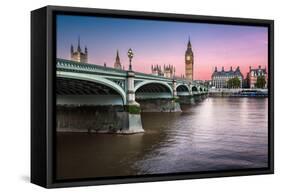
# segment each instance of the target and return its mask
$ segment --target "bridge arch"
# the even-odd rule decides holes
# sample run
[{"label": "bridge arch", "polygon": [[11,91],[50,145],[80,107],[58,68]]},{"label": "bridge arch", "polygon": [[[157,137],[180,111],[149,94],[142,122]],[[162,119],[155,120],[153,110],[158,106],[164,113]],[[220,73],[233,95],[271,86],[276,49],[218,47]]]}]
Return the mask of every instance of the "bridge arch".
[{"label": "bridge arch", "polygon": [[190,92],[190,90],[188,86],[184,84],[178,84],[176,87],[177,92]]},{"label": "bridge arch", "polygon": [[135,92],[137,92],[137,90],[143,86],[150,84],[153,85],[153,84],[157,85],[161,85],[167,88],[171,94],[173,94],[173,90],[170,85],[164,82],[158,81],[152,81],[148,80],[150,81],[143,81],[135,86]]},{"label": "bridge arch", "polygon": [[192,86],[192,92],[198,92],[198,87],[194,86]]},{"label": "bridge arch", "polygon": [[111,89],[120,95],[124,104],[126,104],[126,95],[124,90],[116,83],[107,79],[100,77],[95,75],[95,76],[87,74],[79,74],[71,72],[57,72],[57,78],[62,78],[79,80],[91,82],[99,84],[107,87]]},{"label": "bridge arch", "polygon": [[176,87],[177,96],[189,96],[191,94],[191,90],[188,86],[187,84],[178,84]]},{"label": "bridge arch", "polygon": [[[171,86],[167,83],[159,81],[154,81],[156,80],[150,81],[152,80],[148,80],[146,81],[140,82],[140,83],[136,85],[134,89],[136,97],[137,98],[172,98],[173,94],[173,90]],[[146,94],[142,96],[139,95],[142,94]],[[155,94],[159,94],[158,95],[154,95]],[[150,94],[154,94],[152,95]]]}]

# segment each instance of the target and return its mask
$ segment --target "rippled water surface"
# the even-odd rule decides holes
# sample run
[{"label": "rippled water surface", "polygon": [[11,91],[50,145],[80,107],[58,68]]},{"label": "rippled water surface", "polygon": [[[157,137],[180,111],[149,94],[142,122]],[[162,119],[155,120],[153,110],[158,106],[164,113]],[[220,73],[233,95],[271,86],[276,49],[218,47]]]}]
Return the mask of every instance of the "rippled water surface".
[{"label": "rippled water surface", "polygon": [[225,170],[262,167],[267,167],[268,148],[267,142],[268,102],[268,98],[208,98],[196,105],[182,106],[183,113],[142,113],[142,120],[143,126],[146,132],[144,134],[126,135],[95,134],[77,133],[59,133],[57,136],[57,176],[59,179],[70,178],[82,178],[112,176],[120,176],[146,174],[183,172],[217,170]]}]

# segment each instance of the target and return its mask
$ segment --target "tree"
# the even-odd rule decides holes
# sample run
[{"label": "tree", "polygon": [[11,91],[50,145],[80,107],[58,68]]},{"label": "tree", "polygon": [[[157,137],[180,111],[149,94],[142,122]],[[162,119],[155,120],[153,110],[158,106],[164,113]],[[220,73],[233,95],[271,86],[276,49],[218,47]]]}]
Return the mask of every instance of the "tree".
[{"label": "tree", "polygon": [[258,76],[257,79],[256,85],[255,83],[256,88],[264,88],[266,83],[265,77],[263,76]]},{"label": "tree", "polygon": [[238,77],[234,77],[236,78],[232,78],[227,81],[227,84],[228,88],[239,88],[241,84],[241,82]]}]

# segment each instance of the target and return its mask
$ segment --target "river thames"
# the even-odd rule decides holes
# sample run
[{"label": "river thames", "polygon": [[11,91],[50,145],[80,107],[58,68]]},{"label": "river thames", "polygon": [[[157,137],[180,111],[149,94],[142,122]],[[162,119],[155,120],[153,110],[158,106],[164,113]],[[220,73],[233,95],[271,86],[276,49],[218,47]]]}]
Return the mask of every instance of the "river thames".
[{"label": "river thames", "polygon": [[183,113],[142,113],[142,122],[145,133],[141,134],[127,135],[105,134],[71,133],[57,133],[57,179],[80,178],[88,178],[112,176],[120,176],[152,174],[203,171],[227,170],[268,167],[268,98],[207,98],[201,102],[191,105],[182,106]]}]

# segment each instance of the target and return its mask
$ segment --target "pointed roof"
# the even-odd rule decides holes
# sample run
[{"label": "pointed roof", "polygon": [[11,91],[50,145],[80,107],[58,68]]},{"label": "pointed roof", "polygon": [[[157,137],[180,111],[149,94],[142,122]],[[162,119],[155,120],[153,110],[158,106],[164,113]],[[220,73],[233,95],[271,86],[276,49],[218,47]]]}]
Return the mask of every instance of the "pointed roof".
[{"label": "pointed roof", "polygon": [[190,37],[189,35],[188,42],[188,48],[191,48],[192,47],[190,39]]},{"label": "pointed roof", "polygon": [[117,60],[121,59],[119,57],[119,52],[117,48],[116,60]]},{"label": "pointed roof", "polygon": [[225,71],[223,66],[220,72],[219,70],[218,72],[217,67],[215,67],[215,71],[212,73],[212,77],[215,76],[241,76],[243,79],[243,74],[240,72],[239,65],[234,72],[230,67],[230,70],[227,71],[226,69]]}]

